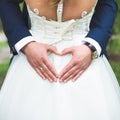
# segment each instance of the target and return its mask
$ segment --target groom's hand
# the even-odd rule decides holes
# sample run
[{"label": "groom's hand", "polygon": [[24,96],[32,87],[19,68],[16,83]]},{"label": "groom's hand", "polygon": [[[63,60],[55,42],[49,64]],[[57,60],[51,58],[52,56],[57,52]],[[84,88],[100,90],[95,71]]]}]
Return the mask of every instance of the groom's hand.
[{"label": "groom's hand", "polygon": [[62,51],[62,55],[68,54],[72,54],[72,59],[70,61],[64,68],[61,72],[59,76],[60,80],[60,82],[66,82],[70,80],[74,81],[78,79],[85,70],[87,69],[91,62],[92,58],[92,53],[90,49],[90,48],[85,45],[79,45],[81,46],[76,46],[69,48],[67,48]]},{"label": "groom's hand", "polygon": [[44,44],[36,42],[30,42],[32,43],[28,43],[22,50],[25,54],[27,58],[27,59],[30,64],[39,75],[40,76],[44,79],[48,79],[51,82],[56,82],[57,73],[54,67],[48,58],[48,51],[52,52],[56,54],[57,54],[57,51],[55,47],[47,44]]}]

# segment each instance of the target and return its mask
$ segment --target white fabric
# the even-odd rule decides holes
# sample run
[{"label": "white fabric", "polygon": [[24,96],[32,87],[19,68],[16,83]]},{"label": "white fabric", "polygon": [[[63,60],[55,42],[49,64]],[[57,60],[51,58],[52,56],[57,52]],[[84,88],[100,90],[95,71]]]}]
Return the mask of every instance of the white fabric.
[{"label": "white fabric", "polygon": [[[89,67],[76,82],[69,81],[68,83],[51,83],[47,80],[42,80],[30,65],[24,55],[18,56],[17,54],[14,58],[9,69],[0,94],[0,120],[120,120],[120,91],[118,83],[114,74],[107,60],[104,55],[92,61],[91,65]],[[93,14],[94,10],[85,17],[81,19],[75,20],[70,20],[66,22],[62,22],[50,21],[47,20],[43,17],[38,16],[34,13],[28,8],[32,24],[32,27],[30,31],[35,39],[39,42],[51,44],[56,46],[59,51],[61,51],[65,48],[67,48],[75,45],[79,45],[89,30],[89,26],[90,20]],[[71,54],[66,55],[61,57],[54,54],[50,52],[49,58],[59,73],[65,65],[69,62],[72,56]]]}]

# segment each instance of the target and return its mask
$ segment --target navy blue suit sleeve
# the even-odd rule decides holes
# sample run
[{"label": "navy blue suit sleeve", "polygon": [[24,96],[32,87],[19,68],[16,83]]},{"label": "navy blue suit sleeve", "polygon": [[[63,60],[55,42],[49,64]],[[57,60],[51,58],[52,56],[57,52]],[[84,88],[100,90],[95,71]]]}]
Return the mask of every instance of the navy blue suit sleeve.
[{"label": "navy blue suit sleeve", "polygon": [[113,0],[98,0],[97,7],[96,5],[95,13],[92,18],[90,26],[90,30],[86,37],[88,37],[92,38],[98,42],[102,49],[102,53],[106,53],[106,47],[109,39],[112,33],[112,28],[115,18],[117,11],[117,6],[115,1]]},{"label": "navy blue suit sleeve", "polygon": [[28,29],[28,28],[25,23],[25,20],[19,6],[19,3],[23,1],[24,0],[0,0],[0,15],[3,25],[4,30],[6,35],[8,39],[8,41],[10,48],[13,48],[16,43],[23,38],[27,36],[30,36],[31,35]]}]

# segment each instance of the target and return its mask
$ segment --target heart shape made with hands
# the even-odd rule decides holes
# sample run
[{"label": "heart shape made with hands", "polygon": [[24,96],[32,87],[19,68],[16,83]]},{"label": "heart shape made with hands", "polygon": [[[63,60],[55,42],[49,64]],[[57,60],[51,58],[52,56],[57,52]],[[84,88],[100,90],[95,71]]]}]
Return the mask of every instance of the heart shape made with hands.
[{"label": "heart shape made with hands", "polygon": [[[91,50],[85,45],[77,45],[79,46],[74,46],[69,48],[65,48],[63,51],[59,52],[56,50],[52,52],[55,54],[61,56],[61,60],[62,59],[60,62],[63,60],[66,60],[62,62],[64,63],[63,64],[59,63],[61,64],[58,63],[60,68],[62,68],[59,72],[61,73],[58,75],[62,76],[62,79],[66,79],[67,77],[67,79],[71,78],[76,80],[88,67],[90,64],[92,60],[91,56],[92,56]],[[62,57],[62,56],[67,55],[69,54],[71,56],[67,57],[69,56],[65,57]]]}]

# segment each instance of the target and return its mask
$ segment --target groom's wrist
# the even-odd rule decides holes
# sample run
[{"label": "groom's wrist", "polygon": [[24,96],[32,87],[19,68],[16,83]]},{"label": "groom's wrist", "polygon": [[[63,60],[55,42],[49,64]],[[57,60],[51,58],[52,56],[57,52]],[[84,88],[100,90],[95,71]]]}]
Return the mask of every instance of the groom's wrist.
[{"label": "groom's wrist", "polygon": [[15,49],[19,55],[20,54],[22,53],[22,49],[28,44],[31,42],[34,42],[36,40],[31,36],[27,36],[29,37],[26,37],[22,39],[18,42],[15,44]]},{"label": "groom's wrist", "polygon": [[95,47],[90,43],[86,42],[84,42],[84,46],[85,45],[90,49],[92,54],[90,55],[92,55],[92,59],[94,59],[98,57],[97,51]]},{"label": "groom's wrist", "polygon": [[97,55],[100,56],[101,54],[101,49],[102,51],[101,47],[98,42],[91,38],[87,37],[82,40],[82,44],[84,44],[86,42],[90,43],[91,45],[95,47]]}]

